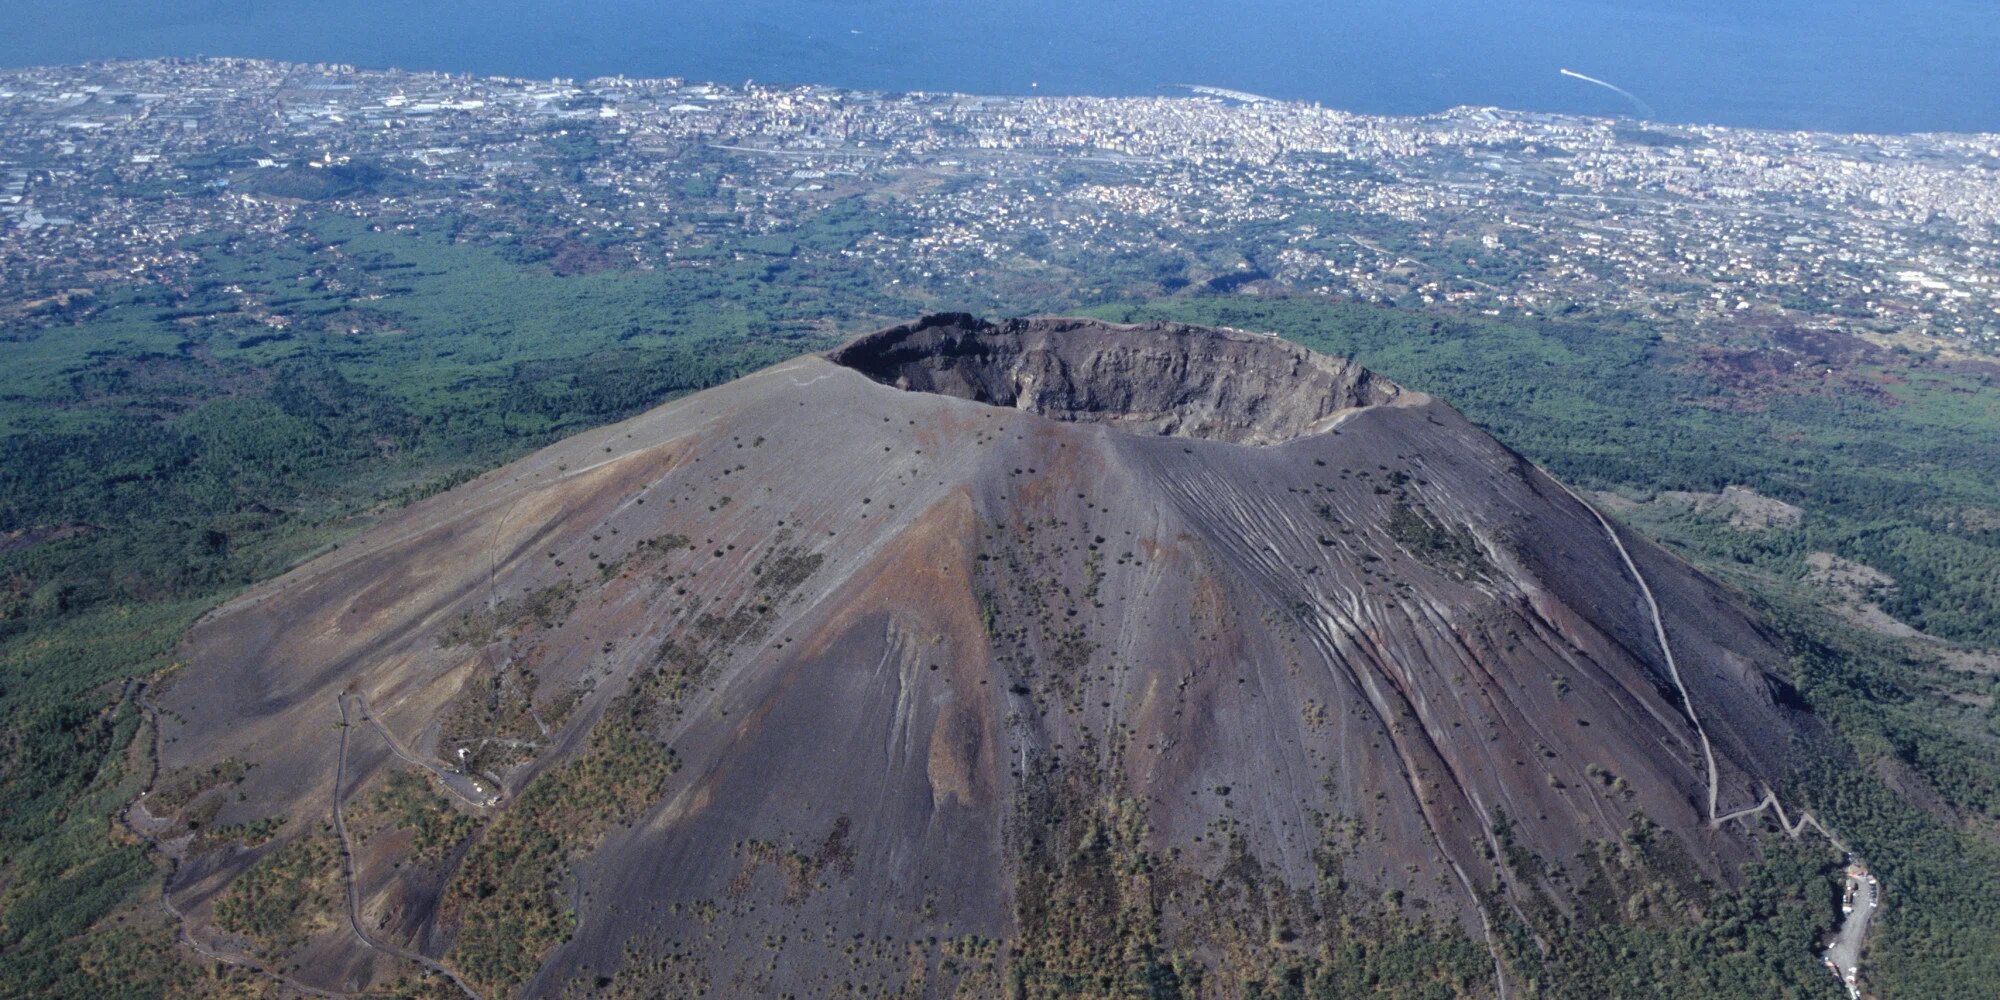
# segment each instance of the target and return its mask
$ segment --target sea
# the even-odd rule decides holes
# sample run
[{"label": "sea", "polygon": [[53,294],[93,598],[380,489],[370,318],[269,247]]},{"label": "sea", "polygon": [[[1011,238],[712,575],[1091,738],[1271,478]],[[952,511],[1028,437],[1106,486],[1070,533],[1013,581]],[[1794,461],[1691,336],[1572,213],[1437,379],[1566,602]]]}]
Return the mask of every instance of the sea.
[{"label": "sea", "polygon": [[1150,95],[1201,84],[1373,114],[1420,114],[1462,105],[1647,118],[1659,121],[1843,132],[2000,131],[2000,0],[1243,0],[1191,3],[1169,0],[176,0],[0,0],[0,68],[126,57],[237,56],[541,78],[676,77],[722,82],[811,83],[863,89],[1019,94]]}]

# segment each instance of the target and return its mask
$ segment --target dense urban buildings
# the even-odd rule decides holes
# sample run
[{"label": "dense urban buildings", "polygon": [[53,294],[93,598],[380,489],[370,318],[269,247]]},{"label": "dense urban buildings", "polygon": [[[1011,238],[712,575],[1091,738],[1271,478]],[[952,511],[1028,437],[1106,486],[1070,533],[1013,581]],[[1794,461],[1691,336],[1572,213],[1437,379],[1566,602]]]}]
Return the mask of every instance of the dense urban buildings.
[{"label": "dense urban buildings", "polygon": [[[2000,333],[2000,137],[1988,135],[1864,136],[1679,126],[1466,108],[1418,118],[1378,118],[1206,88],[1183,98],[1009,98],[721,85],[669,79],[521,80],[232,60],[150,60],[0,73],[0,288],[7,311],[114,282],[185,282],[192,256],[183,239],[203,233],[277,234],[314,213],[366,210],[372,218],[452,218],[457,239],[541,242],[583,267],[701,267],[716,253],[821,256],[948,299],[1057,283],[1088,296],[1203,282],[1248,290],[1272,286],[1380,302],[1436,303],[1503,316],[1572,311],[1669,319],[1682,330],[1817,327],[1907,346],[1991,350]],[[799,243],[788,234],[861,196],[870,217],[845,240]]]}]

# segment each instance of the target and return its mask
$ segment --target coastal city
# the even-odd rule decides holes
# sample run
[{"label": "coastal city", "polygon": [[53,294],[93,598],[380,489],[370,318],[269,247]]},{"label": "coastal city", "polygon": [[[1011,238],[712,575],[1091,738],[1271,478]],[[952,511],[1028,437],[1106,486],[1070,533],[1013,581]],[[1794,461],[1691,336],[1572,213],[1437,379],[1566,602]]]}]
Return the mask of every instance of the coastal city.
[{"label": "coastal city", "polygon": [[[318,214],[451,220],[453,238],[524,241],[553,248],[558,267],[635,268],[703,267],[719,254],[823,259],[938,298],[1030,301],[1053,287],[1081,301],[1188,287],[1246,294],[1268,289],[1508,315],[1628,316],[1717,339],[1783,327],[1839,331],[1887,345],[1988,354],[2000,341],[2000,136],[1785,133],[1462,108],[1416,118],[1370,117],[1202,86],[1154,97],[988,97],[652,79],[524,80],[233,59],[110,62],[0,73],[0,317],[122,283],[175,285],[197,259],[186,239],[210,232],[278,236]],[[801,226],[841,217],[836,240],[796,238]]]}]

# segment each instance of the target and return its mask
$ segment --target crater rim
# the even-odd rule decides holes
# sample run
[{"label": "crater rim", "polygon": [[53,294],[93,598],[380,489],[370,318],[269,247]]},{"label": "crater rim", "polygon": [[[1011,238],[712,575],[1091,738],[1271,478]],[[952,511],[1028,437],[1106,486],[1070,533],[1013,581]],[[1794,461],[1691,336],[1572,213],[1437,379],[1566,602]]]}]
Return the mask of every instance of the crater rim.
[{"label": "crater rim", "polygon": [[1031,413],[1060,422],[1091,423],[1139,436],[1167,436],[1266,447],[1322,433],[1355,411],[1386,405],[1409,405],[1425,399],[1349,359],[1319,353],[1271,334],[1163,321],[1127,325],[1089,317],[1049,316],[987,320],[965,313],[941,313],[859,336],[823,355],[830,363],[853,370],[881,385]]}]

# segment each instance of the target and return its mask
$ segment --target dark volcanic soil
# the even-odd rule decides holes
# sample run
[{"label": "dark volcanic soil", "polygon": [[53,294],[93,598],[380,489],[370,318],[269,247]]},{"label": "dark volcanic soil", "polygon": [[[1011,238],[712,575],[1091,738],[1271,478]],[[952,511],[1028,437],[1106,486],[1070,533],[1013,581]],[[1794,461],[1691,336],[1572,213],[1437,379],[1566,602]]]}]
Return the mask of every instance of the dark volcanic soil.
[{"label": "dark volcanic soil", "polygon": [[[171,894],[203,941],[298,964],[299,979],[331,990],[383,984],[418,970],[325,916],[261,930],[243,915],[283,894],[265,877],[332,818],[341,696],[373,714],[351,734],[341,788],[367,934],[444,961],[486,996],[575,992],[824,996],[841,989],[987,996],[1135,954],[1175,956],[1214,991],[1313,943],[1337,910],[1468,936],[1483,967],[1488,917],[1583,907],[1594,844],[1618,839],[1642,813],[1687,876],[1726,880],[1751,850],[1738,827],[1710,830],[1700,741],[1662,659],[1643,597],[1590,510],[1439,401],[1267,336],[1196,328],[942,317],[869,335],[826,357],[804,357],[556,445],[391,517],[366,535],[209,615],[187,639],[186,668],[161,698],[163,778],[148,803],[183,860]],[[1812,726],[1782,705],[1765,673],[1779,654],[1719,589],[1658,549],[1625,540],[1652,587],[1717,760],[1723,807],[1749,806],[1789,773],[1788,742]],[[468,804],[397,754],[484,774],[498,804]],[[242,846],[247,823],[284,820],[262,846]]]}]

